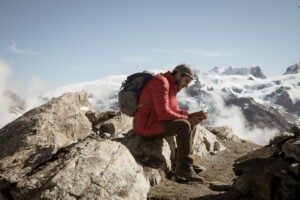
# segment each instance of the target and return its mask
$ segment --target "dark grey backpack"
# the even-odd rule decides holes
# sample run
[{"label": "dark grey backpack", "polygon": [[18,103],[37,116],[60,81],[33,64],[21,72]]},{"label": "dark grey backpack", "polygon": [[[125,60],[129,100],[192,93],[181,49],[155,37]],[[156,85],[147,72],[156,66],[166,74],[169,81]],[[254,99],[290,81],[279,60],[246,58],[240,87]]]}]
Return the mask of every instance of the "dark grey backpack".
[{"label": "dark grey backpack", "polygon": [[139,96],[143,88],[154,76],[154,74],[149,72],[143,71],[145,72],[139,72],[128,76],[126,80],[122,83],[122,85],[118,94],[118,100],[120,111],[125,114],[132,117],[135,113],[137,109],[138,108],[143,106],[146,104],[138,105]]}]

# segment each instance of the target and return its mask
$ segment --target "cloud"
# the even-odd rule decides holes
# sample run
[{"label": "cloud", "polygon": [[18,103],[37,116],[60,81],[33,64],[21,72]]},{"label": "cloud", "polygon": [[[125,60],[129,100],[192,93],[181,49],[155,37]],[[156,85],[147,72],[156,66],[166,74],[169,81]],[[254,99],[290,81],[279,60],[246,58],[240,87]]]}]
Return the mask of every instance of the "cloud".
[{"label": "cloud", "polygon": [[16,101],[9,94],[17,95],[20,99],[20,100],[24,101],[25,105],[23,112],[27,111],[37,106],[41,105],[45,101],[40,98],[40,94],[42,94],[47,88],[44,80],[38,77],[29,77],[30,83],[29,85],[19,84],[15,82],[12,82],[11,77],[12,73],[11,66],[4,60],[0,60],[0,118],[0,129],[5,125],[18,117],[22,114],[22,110],[18,113],[13,113],[12,110],[18,110],[16,106]]},{"label": "cloud", "polygon": [[5,60],[0,60],[0,105],[1,103],[0,110],[0,128],[5,124],[12,120],[13,118],[13,116],[9,115],[9,110],[10,102],[7,96],[5,95],[4,95],[6,91],[9,84],[8,82],[11,75],[11,71],[10,67],[7,62],[3,61]]},{"label": "cloud", "polygon": [[136,64],[142,64],[146,63],[147,60],[146,57],[142,56],[137,56],[133,57],[122,57],[121,59],[126,62]]},{"label": "cloud", "polygon": [[275,129],[266,128],[262,129],[256,127],[250,128],[249,129],[247,121],[245,118],[240,108],[236,106],[226,106],[224,100],[224,96],[221,92],[219,93],[212,93],[212,98],[208,101],[211,101],[215,107],[216,110],[218,114],[213,117],[215,117],[213,126],[228,126],[232,128],[234,132],[239,138],[249,140],[261,145],[265,145],[269,143],[270,139],[274,138],[275,136],[279,134],[279,130]]},{"label": "cloud", "polygon": [[228,51],[213,51],[198,49],[189,49],[177,50],[159,49],[155,49],[150,51],[157,53],[170,54],[178,55],[176,54],[185,55],[195,56],[204,57],[225,57],[238,55],[239,53]]},{"label": "cloud", "polygon": [[234,56],[235,54],[236,53],[230,52],[224,51],[226,52],[220,51],[211,51],[203,50],[191,49],[187,49],[182,51],[184,52],[183,53],[190,55],[192,55],[202,57],[215,57],[230,56]]},{"label": "cloud", "polygon": [[234,106],[227,106],[224,101],[226,97],[221,91],[213,90],[215,91],[210,93],[211,97],[207,96],[205,99],[201,99],[199,103],[195,98],[191,98],[187,93],[183,92],[179,92],[179,101],[188,106],[190,112],[195,112],[201,110],[208,110],[208,119],[204,121],[207,125],[212,126],[226,126],[232,128],[233,132],[237,136],[242,139],[249,140],[257,144],[264,145],[268,144],[271,139],[278,135],[280,131],[276,129],[265,128],[263,129],[255,127],[249,128],[248,123],[240,107]]},{"label": "cloud", "polygon": [[22,49],[17,48],[17,46],[15,42],[12,42],[12,43],[9,49],[11,49],[9,50],[15,53],[22,54],[31,54],[31,55],[35,54],[39,54],[39,52],[24,50],[20,50]]},{"label": "cloud", "polygon": [[7,62],[3,61],[5,60],[0,60],[0,88],[6,87],[5,86],[7,81],[11,75],[12,72],[11,71],[10,67]]},{"label": "cloud", "polygon": [[28,88],[26,89],[26,93],[22,95],[26,103],[26,107],[25,111],[27,111],[31,109],[44,103],[44,100],[41,99],[40,95],[45,92],[48,88],[48,86],[44,80],[42,78],[34,76],[30,78],[30,84]]}]

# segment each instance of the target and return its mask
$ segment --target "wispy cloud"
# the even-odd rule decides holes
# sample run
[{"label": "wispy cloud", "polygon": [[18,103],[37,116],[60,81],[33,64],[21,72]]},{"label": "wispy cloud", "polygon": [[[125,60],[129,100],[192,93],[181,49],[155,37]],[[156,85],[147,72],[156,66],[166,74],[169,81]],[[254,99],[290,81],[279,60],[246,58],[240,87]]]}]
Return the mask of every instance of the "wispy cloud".
[{"label": "wispy cloud", "polygon": [[203,57],[213,57],[230,56],[234,56],[236,53],[225,51],[210,51],[204,50],[190,49],[187,49],[183,50],[183,53],[187,54],[192,55]]},{"label": "wispy cloud", "polygon": [[230,56],[234,56],[239,54],[239,53],[228,51],[213,51],[198,49],[187,49],[177,50],[159,49],[155,49],[157,50],[152,50],[152,52],[168,54],[180,54],[196,56],[203,57],[215,57]]},{"label": "wispy cloud", "polygon": [[9,49],[11,49],[9,50],[15,53],[22,54],[39,54],[39,52],[31,51],[27,50],[23,50],[19,48],[17,48],[17,46],[15,42],[12,42],[12,43]]},{"label": "wispy cloud", "polygon": [[142,64],[146,63],[147,60],[146,57],[142,56],[136,56],[134,57],[122,57],[121,59],[126,62],[131,63],[138,64]]}]

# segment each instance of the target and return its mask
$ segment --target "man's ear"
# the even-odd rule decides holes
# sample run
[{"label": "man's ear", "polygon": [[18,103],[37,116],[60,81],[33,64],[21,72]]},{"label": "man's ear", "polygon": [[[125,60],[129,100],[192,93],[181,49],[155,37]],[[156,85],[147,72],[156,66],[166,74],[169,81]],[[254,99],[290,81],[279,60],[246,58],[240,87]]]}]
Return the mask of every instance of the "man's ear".
[{"label": "man's ear", "polygon": [[177,72],[176,74],[176,78],[179,79],[181,79],[183,75],[183,73],[181,72]]}]

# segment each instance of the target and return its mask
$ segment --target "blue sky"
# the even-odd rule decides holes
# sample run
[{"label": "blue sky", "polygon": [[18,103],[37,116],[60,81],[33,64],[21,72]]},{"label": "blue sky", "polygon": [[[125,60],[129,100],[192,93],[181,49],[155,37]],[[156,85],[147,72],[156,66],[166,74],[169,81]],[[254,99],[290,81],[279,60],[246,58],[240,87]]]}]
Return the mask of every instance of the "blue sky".
[{"label": "blue sky", "polygon": [[300,58],[300,0],[163,0],[27,0],[0,0],[0,59],[6,61],[11,68],[13,80],[26,83],[32,77],[38,77],[56,87],[70,84],[93,80],[112,75],[127,74],[146,69],[156,68],[163,69],[172,69],[175,65],[185,62],[202,71],[207,71],[215,66],[249,67],[258,64],[267,76],[281,75],[289,65],[295,64]]}]

